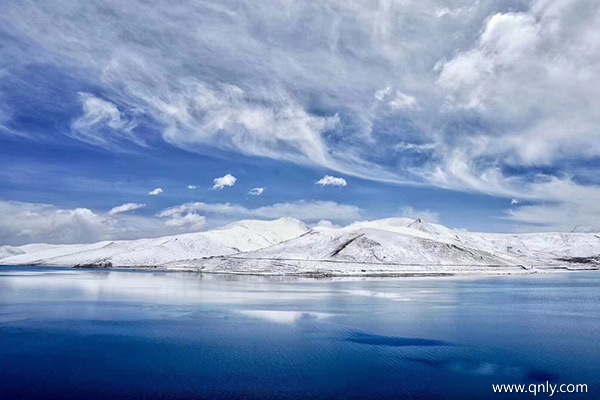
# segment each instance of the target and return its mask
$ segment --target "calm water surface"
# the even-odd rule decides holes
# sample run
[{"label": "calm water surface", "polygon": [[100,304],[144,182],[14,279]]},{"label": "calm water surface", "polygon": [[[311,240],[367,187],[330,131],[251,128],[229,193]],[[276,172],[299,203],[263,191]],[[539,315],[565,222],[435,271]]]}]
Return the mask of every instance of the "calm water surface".
[{"label": "calm water surface", "polygon": [[513,277],[471,278],[328,280],[304,280],[188,274],[36,268],[0,267],[0,395],[1,399],[95,398],[249,398],[438,399],[549,398],[548,394],[493,394],[492,383],[588,383],[589,395],[556,394],[553,398],[600,399],[600,273],[576,273]]}]

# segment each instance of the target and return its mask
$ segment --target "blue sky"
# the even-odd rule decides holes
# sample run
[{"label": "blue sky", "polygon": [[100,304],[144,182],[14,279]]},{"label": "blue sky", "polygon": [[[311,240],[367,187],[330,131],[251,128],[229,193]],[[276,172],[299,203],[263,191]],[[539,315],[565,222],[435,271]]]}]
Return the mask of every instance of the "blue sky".
[{"label": "blue sky", "polygon": [[[277,1],[261,4],[232,0],[181,2],[3,2],[0,6],[0,244],[20,244],[35,241],[70,242],[163,235],[215,227],[242,218],[275,218],[292,215],[313,224],[325,219],[341,225],[357,220],[398,216],[421,217],[453,227],[486,231],[597,230],[600,226],[600,113],[600,47],[596,39],[600,29],[600,10],[595,1],[458,1],[450,8],[442,1]],[[216,187],[214,180],[228,175],[227,185]],[[159,187],[159,195],[148,194]]]}]

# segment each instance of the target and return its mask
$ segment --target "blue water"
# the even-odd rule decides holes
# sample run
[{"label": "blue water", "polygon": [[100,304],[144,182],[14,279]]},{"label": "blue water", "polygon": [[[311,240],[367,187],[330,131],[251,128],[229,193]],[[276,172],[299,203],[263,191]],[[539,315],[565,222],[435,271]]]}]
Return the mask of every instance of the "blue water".
[{"label": "blue water", "polygon": [[588,395],[555,394],[555,398],[600,398],[600,273],[580,273],[484,278],[419,278],[347,280],[305,280],[189,274],[35,268],[0,267],[0,399],[116,399],[175,398],[426,399],[550,398],[547,394],[493,394],[492,383],[587,383]]}]

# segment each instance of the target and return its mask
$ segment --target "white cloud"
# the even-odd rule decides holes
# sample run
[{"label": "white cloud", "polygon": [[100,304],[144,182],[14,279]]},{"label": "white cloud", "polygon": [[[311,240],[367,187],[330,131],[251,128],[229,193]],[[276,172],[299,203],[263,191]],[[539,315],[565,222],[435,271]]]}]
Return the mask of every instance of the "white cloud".
[{"label": "white cloud", "polygon": [[347,186],[347,183],[345,179],[328,175],[326,175],[315,183],[316,185],[327,186],[335,186],[342,187]]},{"label": "white cloud", "polygon": [[100,123],[105,123],[114,129],[118,129],[123,126],[123,122],[121,118],[121,114],[116,105],[108,101],[99,98],[87,93],[80,93],[84,114],[75,124],[84,127],[90,127]]},{"label": "white cloud", "polygon": [[221,190],[222,189],[226,187],[230,187],[234,186],[237,180],[238,179],[234,176],[230,174],[226,174],[226,175],[222,177],[216,178],[212,181],[214,182],[213,189]]},{"label": "white cloud", "polygon": [[364,212],[359,207],[327,201],[301,201],[286,203],[281,203],[250,209],[239,205],[227,203],[188,203],[162,210],[155,216],[149,217],[126,212],[136,209],[140,204],[131,203],[122,205],[105,212],[99,212],[83,207],[67,209],[47,204],[0,201],[0,245],[19,245],[31,243],[90,243],[104,240],[133,239],[162,236],[185,232],[192,232],[215,227],[243,218],[262,219],[273,219],[283,217],[295,217],[312,223],[327,218],[335,221],[350,222],[355,220],[364,219]]},{"label": "white cloud", "polygon": [[379,90],[375,92],[375,99],[386,104],[393,109],[398,110],[408,110],[416,107],[417,103],[416,98],[401,91],[397,90],[394,92],[391,86],[387,86],[383,89]]},{"label": "white cloud", "polygon": [[[1,97],[0,100],[0,134],[6,134],[13,135],[17,133],[18,132],[14,132],[11,128],[10,130],[7,125],[11,118],[10,112],[8,111],[8,107],[6,107],[1,101]],[[0,69],[0,80],[2,77],[2,72]]]},{"label": "white cloud", "polygon": [[323,229],[336,229],[341,227],[329,220],[321,220],[314,224],[313,227]]},{"label": "white cloud", "polygon": [[392,87],[388,85],[383,89],[377,90],[375,93],[375,98],[379,101],[383,101],[392,91]]},{"label": "white cloud", "polygon": [[363,212],[359,207],[328,201],[298,201],[286,203],[277,203],[272,205],[255,208],[247,208],[240,205],[228,203],[205,203],[201,202],[187,203],[166,209],[157,214],[160,218],[169,218],[181,216],[190,213],[198,213],[223,217],[231,219],[246,218],[250,218],[271,219],[283,217],[292,217],[307,221],[317,221],[323,219],[328,219],[340,221],[352,221],[364,218]]},{"label": "white cloud", "polygon": [[87,208],[61,209],[50,205],[0,201],[0,243],[13,244],[22,244],[39,241],[55,243],[70,242],[84,242],[104,239],[107,227],[104,219]]},{"label": "white cloud", "polygon": [[155,196],[159,195],[163,193],[165,193],[164,192],[162,188],[156,188],[147,193],[149,194],[147,195]]},{"label": "white cloud", "polygon": [[186,185],[187,189],[192,190],[194,190],[198,188],[198,186],[194,185],[187,185],[187,187]]},{"label": "white cloud", "polygon": [[118,214],[132,211],[140,209],[146,206],[144,205],[146,204],[134,203],[125,203],[123,204],[115,207],[108,211],[108,215],[114,215]]},{"label": "white cloud", "polygon": [[419,218],[427,222],[435,223],[439,223],[439,213],[429,210],[422,210],[416,209],[410,206],[407,206],[401,209],[401,216],[415,219]]},{"label": "white cloud", "polygon": [[512,198],[510,203],[511,205],[515,205],[521,203],[521,200],[514,198]]},{"label": "white cloud", "polygon": [[121,212],[106,213],[96,212],[88,208],[82,207],[67,209],[47,204],[0,201],[0,245],[8,244],[17,245],[32,243],[86,243],[104,240],[119,239],[129,239],[165,235],[173,232],[173,229],[166,229],[162,221],[154,218],[125,214]]},{"label": "white cloud", "polygon": [[455,17],[459,15],[464,11],[462,8],[450,9],[446,7],[445,7],[438,9],[435,14],[437,18],[441,18],[447,16]]},{"label": "white cloud", "polygon": [[593,230],[600,230],[600,218],[600,188],[592,186],[583,186],[569,180],[547,177],[529,188],[535,196],[543,196],[545,201],[511,208],[506,211],[506,219],[519,223],[519,229],[531,231],[570,231],[579,226],[586,226]]},{"label": "white cloud", "polygon": [[403,110],[410,109],[416,107],[417,103],[416,98],[407,94],[397,91],[394,99],[389,102],[390,107],[394,109],[398,109]]},{"label": "white cloud", "polygon": [[[418,5],[382,4],[356,4],[335,0],[322,3],[292,4],[285,1],[277,6],[240,7],[238,0],[227,4],[206,2],[200,5],[187,1],[167,6],[158,2],[149,8],[136,1],[124,3],[106,0],[85,11],[76,5],[63,14],[51,6],[29,3],[3,9],[0,19],[15,35],[44,49],[30,56],[36,60],[48,56],[47,63],[62,63],[63,70],[71,68],[103,89],[104,101],[112,103],[115,108],[103,107],[103,125],[135,120],[136,111],[153,120],[167,142],[191,151],[205,151],[208,146],[251,155],[326,167],[344,173],[373,176],[379,179],[400,181],[404,179],[346,148],[349,144],[357,144],[372,136],[369,131],[346,129],[339,114],[340,106],[353,113],[367,109],[364,95],[392,81],[403,80],[405,65],[427,65],[412,62],[419,54],[420,45],[403,49],[402,43],[424,37],[427,16]],[[32,63],[15,48],[15,58],[27,66]],[[115,18],[96,18],[92,21],[82,18],[86,14],[111,15]],[[405,15],[417,17],[423,21],[408,24]],[[433,41],[437,50],[449,51],[444,44]],[[412,96],[419,88],[407,87]],[[266,32],[279,32],[276,39]],[[136,13],[136,19],[122,17]],[[264,26],[264,30],[255,30],[252,26]],[[196,35],[198,28],[207,34]],[[121,112],[118,120],[114,108]],[[297,41],[300,34],[307,40]]]},{"label": "white cloud", "polygon": [[205,227],[206,223],[206,218],[196,213],[191,212],[177,215],[172,215],[165,221],[165,225],[188,231],[194,231],[201,230]]},{"label": "white cloud", "polygon": [[504,134],[490,135],[486,155],[500,159],[506,154],[510,163],[518,165],[552,164],[558,159],[575,155],[586,158],[600,156],[600,147],[589,148],[590,140],[600,141],[600,133],[596,128],[600,122],[600,116],[595,112],[600,91],[600,78],[592,72],[600,50],[597,46],[590,46],[590,41],[600,25],[600,11],[592,2],[578,1],[566,1],[549,4],[545,0],[536,2],[529,11],[517,13],[513,12],[493,14],[486,22],[477,44],[469,50],[459,53],[450,61],[443,63],[438,83],[452,95],[454,107],[475,110],[486,122],[491,123]]},{"label": "white cloud", "polygon": [[77,139],[90,144],[106,148],[116,149],[121,142],[126,141],[130,141],[143,146],[144,142],[133,133],[133,129],[138,125],[134,119],[130,120],[122,114],[114,103],[97,97],[88,93],[80,93],[83,111],[83,115],[73,122],[71,134]]},{"label": "white cloud", "polygon": [[257,187],[252,189],[247,193],[254,196],[259,196],[263,194],[265,190],[265,188],[261,187]]},{"label": "white cloud", "polygon": [[[248,91],[234,85],[226,85],[211,88],[203,82],[192,83],[192,94],[182,96],[178,105],[179,109],[171,109],[171,105],[164,105],[167,109],[159,110],[168,126],[164,136],[167,141],[184,148],[193,148],[206,143],[227,149],[233,149],[250,155],[265,156],[276,159],[306,163],[310,155],[321,163],[329,163],[329,158],[321,134],[336,126],[337,116],[319,117],[311,115],[289,95],[278,88]],[[202,119],[193,119],[196,114],[202,115]]]},{"label": "white cloud", "polygon": [[168,218],[158,218],[154,216],[144,216],[126,212],[133,210],[134,206],[127,204],[114,208],[106,212],[96,211],[85,207],[69,208],[63,208],[48,204],[0,201],[0,245],[20,245],[32,243],[53,243],[57,244],[78,243],[89,243],[106,240],[136,239],[162,236],[185,232],[197,231],[204,228],[205,217],[192,213],[173,214]]}]

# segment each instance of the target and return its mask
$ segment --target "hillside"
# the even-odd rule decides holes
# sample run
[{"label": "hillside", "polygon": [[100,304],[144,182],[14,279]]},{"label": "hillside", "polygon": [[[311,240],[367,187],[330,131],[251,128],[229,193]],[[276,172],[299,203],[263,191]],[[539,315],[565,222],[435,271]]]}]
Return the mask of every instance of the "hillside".
[{"label": "hillside", "polygon": [[147,266],[157,266],[184,259],[199,258],[217,255],[228,255],[263,248],[299,236],[311,229],[300,221],[290,218],[284,218],[272,221],[256,221],[250,220],[240,221],[212,231],[185,234],[149,239],[98,242],[93,244],[57,245],[36,244],[17,247],[0,247],[0,264],[11,265],[31,265],[128,267]]},{"label": "hillside", "polygon": [[343,228],[319,228],[294,239],[262,249],[224,257],[214,257],[208,260],[188,260],[169,264],[171,268],[191,267],[207,271],[220,272],[339,275],[437,273],[521,273],[557,269],[590,269],[598,266],[593,259],[586,263],[569,262],[578,257],[590,258],[600,254],[600,236],[591,234],[555,233],[523,234],[499,234],[475,233],[450,229],[441,225],[428,223],[419,219],[393,218],[382,220],[359,222]]}]

